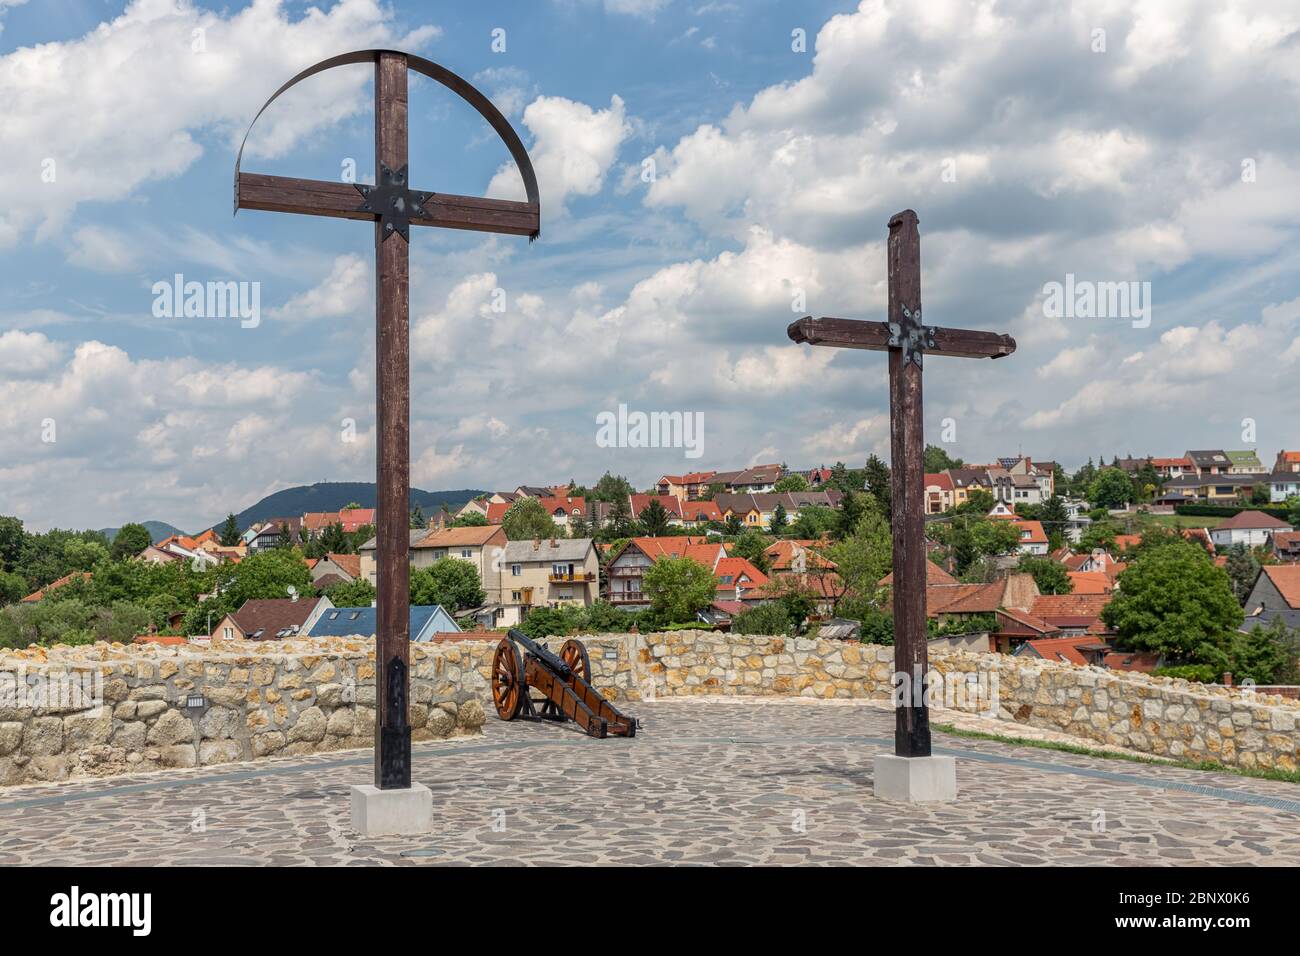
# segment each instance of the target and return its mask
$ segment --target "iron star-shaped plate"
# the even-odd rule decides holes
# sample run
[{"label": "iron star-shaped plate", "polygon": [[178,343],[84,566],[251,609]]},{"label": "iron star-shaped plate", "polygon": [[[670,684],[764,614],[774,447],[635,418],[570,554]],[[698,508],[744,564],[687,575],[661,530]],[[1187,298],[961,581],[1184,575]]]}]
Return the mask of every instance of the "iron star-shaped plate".
[{"label": "iron star-shaped plate", "polygon": [[404,165],[395,172],[381,162],[378,185],[353,184],[364,199],[358,210],[377,215],[382,225],[384,242],[394,233],[399,234],[409,245],[409,224],[412,217],[418,218],[424,215],[423,205],[432,197],[434,193],[411,191],[408,187],[408,166]]}]

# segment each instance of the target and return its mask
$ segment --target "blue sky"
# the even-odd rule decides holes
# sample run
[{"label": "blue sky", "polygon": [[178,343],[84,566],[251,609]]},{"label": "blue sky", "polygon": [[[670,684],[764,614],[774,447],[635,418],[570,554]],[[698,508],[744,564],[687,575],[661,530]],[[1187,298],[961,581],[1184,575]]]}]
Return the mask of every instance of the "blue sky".
[{"label": "blue sky", "polygon": [[[784,335],[800,295],[811,314],[881,317],[886,219],[907,206],[921,215],[926,321],[1007,331],[1021,343],[1017,356],[995,364],[933,358],[927,365],[927,432],[935,442],[951,421],[950,453],[975,461],[1021,451],[1075,466],[1089,456],[1255,446],[1266,461],[1298,444],[1296,222],[1297,12],[1285,3],[854,3],[577,0],[507,4],[296,2],[215,5],[168,0],[0,0],[0,141],[14,171],[0,186],[0,505],[35,526],[104,526],[155,517],[194,530],[281,487],[321,480],[370,480],[374,465],[372,233],[364,224],[230,209],[234,150],[261,101],[302,66],[347,49],[387,46],[418,52],[471,80],[496,100],[529,147],[542,187],[542,241],[419,228],[412,240],[413,483],[426,489],[595,480],[607,467],[645,486],[662,473],[776,460],[802,467],[888,452],[884,356],[794,347]],[[280,99],[252,131],[244,169],[335,180],[350,159],[363,181],[373,175],[369,68],[351,66],[307,81]],[[511,198],[519,187],[504,148],[475,113],[437,85],[412,78],[411,171],[418,188]],[[599,448],[595,416],[618,407],[703,414],[704,457],[688,460],[681,449]],[[173,277],[260,283],[261,321],[154,317],[152,286]],[[1044,285],[1071,275],[1093,282],[1150,282],[1150,324],[1114,317],[1060,319],[1044,313]]]}]

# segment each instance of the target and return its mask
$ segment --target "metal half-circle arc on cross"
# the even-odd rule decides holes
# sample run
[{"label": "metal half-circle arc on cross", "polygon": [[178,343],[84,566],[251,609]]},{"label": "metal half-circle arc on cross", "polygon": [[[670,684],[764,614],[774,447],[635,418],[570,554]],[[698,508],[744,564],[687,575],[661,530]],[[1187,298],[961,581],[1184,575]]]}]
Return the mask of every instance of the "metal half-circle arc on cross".
[{"label": "metal half-circle arc on cross", "polygon": [[405,58],[409,69],[436,81],[454,92],[473,107],[485,119],[506,145],[523,179],[528,203],[540,206],[539,191],[535,173],[524,145],[507,119],[483,93],[459,75],[438,64],[416,55],[380,49],[370,49],[341,54],[321,61],[305,69],[283,84],[262,106],[254,117],[242,141],[237,155],[234,173],[235,209],[239,209],[239,178],[243,152],[251,130],[265,110],[282,94],[303,80],[338,66],[377,62],[381,53],[397,52]]}]

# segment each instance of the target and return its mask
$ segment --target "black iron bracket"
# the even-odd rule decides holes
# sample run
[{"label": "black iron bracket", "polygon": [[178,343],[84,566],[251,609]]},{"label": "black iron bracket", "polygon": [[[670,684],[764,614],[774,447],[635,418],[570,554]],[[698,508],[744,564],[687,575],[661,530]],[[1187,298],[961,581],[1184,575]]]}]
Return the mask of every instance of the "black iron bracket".
[{"label": "black iron bracket", "polygon": [[353,184],[366,200],[356,209],[377,215],[382,225],[384,242],[396,232],[409,244],[409,224],[412,217],[419,218],[424,215],[424,205],[435,193],[413,191],[408,188],[408,168],[406,164],[395,172],[381,162],[377,185]]},{"label": "black iron bracket", "polygon": [[936,350],[935,329],[921,324],[922,314],[920,306],[913,313],[905,305],[901,307],[904,317],[903,323],[888,322],[889,335],[888,346],[902,350],[903,363],[910,361],[920,368],[922,364],[922,355],[926,350]]}]

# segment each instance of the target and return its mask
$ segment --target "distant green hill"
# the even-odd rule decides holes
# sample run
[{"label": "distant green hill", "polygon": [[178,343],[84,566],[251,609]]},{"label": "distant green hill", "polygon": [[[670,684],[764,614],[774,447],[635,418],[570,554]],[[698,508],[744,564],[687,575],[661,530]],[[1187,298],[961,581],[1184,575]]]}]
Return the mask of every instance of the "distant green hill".
[{"label": "distant green hill", "polygon": [[[187,533],[165,522],[159,521],[146,521],[140,522],[149,532],[155,544],[173,534],[185,534]],[[114,528],[100,530],[111,542],[119,529]]]},{"label": "distant green hill", "polygon": [[[236,520],[241,530],[258,521],[265,521],[272,518],[300,516],[307,512],[336,512],[353,501],[364,508],[376,507],[376,491],[374,482],[321,482],[315,484],[284,489],[270,495],[248,508],[236,514]],[[413,508],[418,502],[425,515],[430,515],[445,502],[453,511],[483,491],[471,489],[433,492],[411,488],[409,507]],[[219,528],[226,518],[224,514],[214,520],[211,526]]]}]

